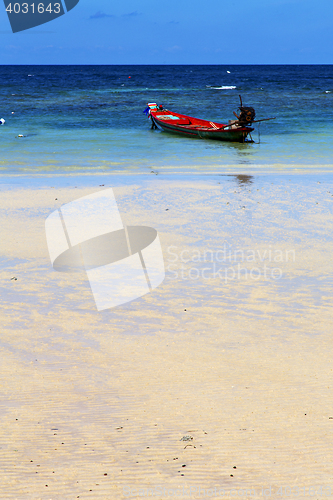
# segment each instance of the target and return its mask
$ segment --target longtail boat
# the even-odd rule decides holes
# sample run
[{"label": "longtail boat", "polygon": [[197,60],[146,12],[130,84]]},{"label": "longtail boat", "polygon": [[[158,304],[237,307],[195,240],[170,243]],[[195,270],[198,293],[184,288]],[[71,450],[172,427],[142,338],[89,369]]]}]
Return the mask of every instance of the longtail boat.
[{"label": "longtail boat", "polygon": [[261,120],[255,120],[255,110],[251,107],[243,107],[241,96],[240,99],[239,116],[234,112],[236,120],[229,120],[229,124],[224,124],[192,117],[173,112],[156,103],[149,103],[144,112],[152,121],[151,129],[160,127],[164,131],[183,135],[189,137],[196,137],[205,138],[223,141],[245,142],[246,138],[255,129],[251,127],[252,123],[272,119],[272,118]]}]

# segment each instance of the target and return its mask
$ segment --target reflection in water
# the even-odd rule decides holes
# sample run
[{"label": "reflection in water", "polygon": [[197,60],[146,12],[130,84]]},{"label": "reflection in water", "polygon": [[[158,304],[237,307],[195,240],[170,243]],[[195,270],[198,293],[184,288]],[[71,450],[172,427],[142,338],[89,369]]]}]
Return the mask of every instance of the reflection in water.
[{"label": "reflection in water", "polygon": [[250,185],[253,183],[254,177],[255,176],[242,174],[235,175],[237,174],[220,174],[220,176],[227,177],[236,178],[234,179],[238,181],[239,186]]},{"label": "reflection in water", "polygon": [[255,142],[251,143],[251,142],[242,143],[234,142],[224,142],[210,141],[213,143],[206,147],[206,149],[212,149],[217,152],[222,149],[222,155],[221,159],[225,157],[226,150],[235,158],[238,164],[252,164],[254,160],[257,153],[257,148],[253,147],[257,144]]},{"label": "reflection in water", "polygon": [[252,184],[254,176],[248,175],[235,175],[235,177],[238,181],[240,186],[244,185],[245,184]]},{"label": "reflection in water", "polygon": [[249,143],[238,143],[234,145],[238,147],[236,148],[235,149],[238,164],[249,164],[253,163],[254,158],[255,150],[253,147],[253,143],[247,142]]}]

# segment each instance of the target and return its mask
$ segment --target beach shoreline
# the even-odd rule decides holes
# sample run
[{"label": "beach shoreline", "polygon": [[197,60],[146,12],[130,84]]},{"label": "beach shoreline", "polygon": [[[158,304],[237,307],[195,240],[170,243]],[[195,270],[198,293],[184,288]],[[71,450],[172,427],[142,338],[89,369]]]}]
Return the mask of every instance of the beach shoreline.
[{"label": "beach shoreline", "polygon": [[148,165],[138,167],[129,165],[122,165],[117,168],[106,168],[94,169],[90,168],[77,170],[68,169],[68,171],[57,169],[52,166],[41,166],[40,171],[36,172],[35,168],[26,168],[11,173],[7,167],[0,171],[0,186],[9,182],[14,179],[21,180],[24,187],[28,185],[32,187],[37,184],[43,179],[53,179],[61,183],[68,179],[74,179],[81,180],[88,179],[88,182],[92,182],[99,177],[104,178],[121,179],[141,177],[151,177],[155,175],[171,179],[176,178],[181,180],[201,177],[246,175],[253,176],[317,176],[329,175],[333,173],[333,164],[285,164],[281,163],[261,164],[248,163],[240,164],[227,164],[215,163],[210,166],[201,164],[192,163],[181,165],[176,164],[172,165],[164,165],[152,163]]}]

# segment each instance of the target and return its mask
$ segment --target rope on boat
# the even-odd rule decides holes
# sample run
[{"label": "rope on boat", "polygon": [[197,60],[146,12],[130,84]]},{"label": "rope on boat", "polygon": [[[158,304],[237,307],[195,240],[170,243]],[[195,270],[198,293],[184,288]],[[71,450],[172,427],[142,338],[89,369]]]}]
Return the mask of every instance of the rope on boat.
[{"label": "rope on boat", "polygon": [[260,144],[260,123],[259,121],[258,128],[258,144]]}]

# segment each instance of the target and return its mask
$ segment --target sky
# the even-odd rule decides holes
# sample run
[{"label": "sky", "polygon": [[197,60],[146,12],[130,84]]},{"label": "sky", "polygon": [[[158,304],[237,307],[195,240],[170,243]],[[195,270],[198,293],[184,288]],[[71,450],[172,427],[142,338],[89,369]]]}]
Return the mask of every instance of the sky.
[{"label": "sky", "polygon": [[240,64],[333,64],[333,0],[327,0],[138,0],[80,0],[77,6],[62,16],[41,26],[17,33],[12,33],[5,7],[0,0],[0,64]]}]

